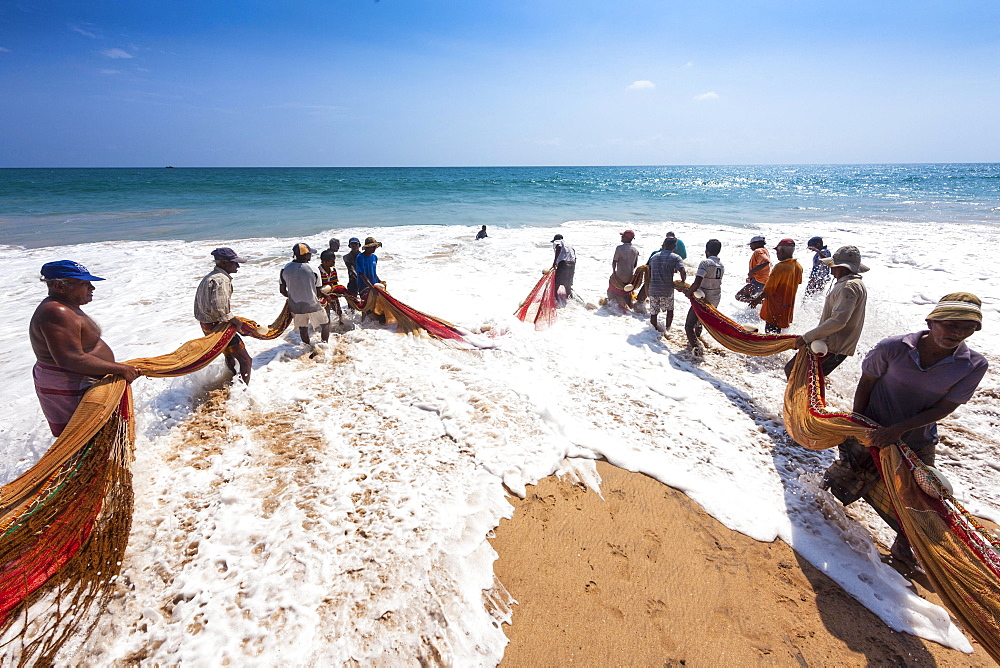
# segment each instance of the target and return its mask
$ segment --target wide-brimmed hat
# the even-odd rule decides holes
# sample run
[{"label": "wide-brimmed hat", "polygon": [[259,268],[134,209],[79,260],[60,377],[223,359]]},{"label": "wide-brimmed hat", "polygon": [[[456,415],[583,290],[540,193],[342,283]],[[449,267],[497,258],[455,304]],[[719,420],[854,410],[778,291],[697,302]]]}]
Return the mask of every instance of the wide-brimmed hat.
[{"label": "wide-brimmed hat", "polygon": [[363,249],[374,248],[382,247],[382,243],[378,241],[373,237],[367,237],[364,242]]},{"label": "wide-brimmed hat", "polygon": [[239,263],[244,263],[248,261],[239,255],[232,249],[228,247],[220,247],[212,251],[211,254],[216,260],[223,261],[229,261]]},{"label": "wide-brimmed hat", "polygon": [[69,278],[87,281],[101,281],[105,279],[92,275],[86,267],[74,261],[66,260],[44,263],[40,272],[42,276],[43,280],[53,280]]},{"label": "wide-brimmed hat", "polygon": [[977,325],[977,330],[981,329],[982,321],[981,301],[975,294],[963,292],[945,294],[925,320],[941,321],[950,320],[962,320],[975,321]]},{"label": "wide-brimmed hat", "polygon": [[846,246],[839,248],[830,258],[821,258],[821,262],[831,267],[836,267],[838,266],[847,268],[853,273],[861,273],[869,271],[869,267],[861,263],[861,254],[857,247],[853,246]]}]

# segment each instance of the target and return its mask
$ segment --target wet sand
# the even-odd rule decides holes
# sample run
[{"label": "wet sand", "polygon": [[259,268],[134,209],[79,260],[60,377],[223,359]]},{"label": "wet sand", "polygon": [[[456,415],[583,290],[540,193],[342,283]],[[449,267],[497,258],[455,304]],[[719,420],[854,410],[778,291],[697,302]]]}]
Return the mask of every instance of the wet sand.
[{"label": "wet sand", "polygon": [[[683,494],[650,478],[599,462],[602,497],[580,485],[551,477],[528,489],[526,499],[512,499],[516,509],[513,519],[502,521],[492,542],[500,557],[495,566],[496,575],[516,601],[512,625],[502,627],[510,640],[501,666],[709,666],[732,665],[823,666],[903,665],[910,666],[995,666],[987,654],[978,648],[971,656],[904,633],[895,632],[781,541],[762,543],[724,527]],[[917,581],[920,594],[939,604],[935,596]]]}]

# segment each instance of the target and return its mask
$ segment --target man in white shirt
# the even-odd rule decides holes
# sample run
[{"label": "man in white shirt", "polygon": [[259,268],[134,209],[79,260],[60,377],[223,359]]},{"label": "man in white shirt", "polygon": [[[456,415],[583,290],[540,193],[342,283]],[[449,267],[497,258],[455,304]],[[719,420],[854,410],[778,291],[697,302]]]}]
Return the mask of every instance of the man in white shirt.
[{"label": "man in white shirt", "polygon": [[[690,298],[699,288],[704,294],[704,300],[713,306],[718,307],[721,299],[721,282],[724,272],[724,267],[718,256],[721,251],[721,242],[716,239],[710,239],[706,244],[706,259],[701,261],[696,272],[695,278],[686,293]],[[688,311],[685,323],[685,331],[688,341],[688,347],[694,355],[700,356],[703,351],[699,340],[703,327],[692,306]]]},{"label": "man in white shirt", "polygon": [[306,243],[298,243],[293,246],[293,261],[285,265],[280,273],[280,292],[289,300],[289,309],[292,314],[294,326],[298,327],[302,342],[310,345],[309,326],[320,329],[322,342],[328,342],[330,333],[329,317],[323,305],[319,300],[323,296],[320,290],[322,282],[319,272],[309,264],[313,251]]}]

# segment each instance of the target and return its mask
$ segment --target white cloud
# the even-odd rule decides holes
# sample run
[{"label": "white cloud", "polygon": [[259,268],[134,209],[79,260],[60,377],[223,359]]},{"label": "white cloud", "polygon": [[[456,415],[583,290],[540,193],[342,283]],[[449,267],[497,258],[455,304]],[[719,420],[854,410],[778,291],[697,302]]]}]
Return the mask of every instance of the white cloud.
[{"label": "white cloud", "polygon": [[631,84],[626,88],[629,90],[646,90],[655,88],[655,84],[651,81],[647,80],[637,80]]},{"label": "white cloud", "polygon": [[110,69],[102,69],[98,72],[103,75],[110,75],[108,76],[118,75],[122,73],[120,70]]},{"label": "white cloud", "polygon": [[708,101],[717,100],[720,98],[719,94],[714,91],[710,91],[705,93],[694,96],[694,101]]},{"label": "white cloud", "polygon": [[92,39],[97,39],[98,35],[86,27],[81,26],[72,24],[68,24],[69,29],[79,34]]},{"label": "white cloud", "polygon": [[5,53],[10,53],[10,50],[7,48],[0,46],[0,52]]},{"label": "white cloud", "polygon": [[694,63],[691,61],[684,63],[686,64],[682,67],[689,68],[694,66]]},{"label": "white cloud", "polygon": [[121,49],[113,48],[109,49],[101,50],[101,54],[108,58],[113,59],[130,59],[134,57],[131,54]]}]

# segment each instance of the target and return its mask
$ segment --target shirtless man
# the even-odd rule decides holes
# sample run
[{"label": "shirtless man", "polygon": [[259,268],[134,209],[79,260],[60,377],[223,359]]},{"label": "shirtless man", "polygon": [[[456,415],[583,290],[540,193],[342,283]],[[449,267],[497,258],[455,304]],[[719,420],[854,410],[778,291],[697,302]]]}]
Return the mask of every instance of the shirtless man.
[{"label": "shirtless man", "polygon": [[102,339],[100,327],[79,307],[90,302],[95,288],[91,282],[105,280],[92,275],[84,266],[72,261],[65,260],[44,264],[41,270],[42,279],[48,286],[48,295],[35,310],[29,325],[30,342],[37,361],[33,369],[33,377],[38,398],[53,435],[59,437],[89,387],[101,377],[110,374],[122,375],[129,384],[141,375],[141,371],[133,366],[116,363],[114,353]]}]

